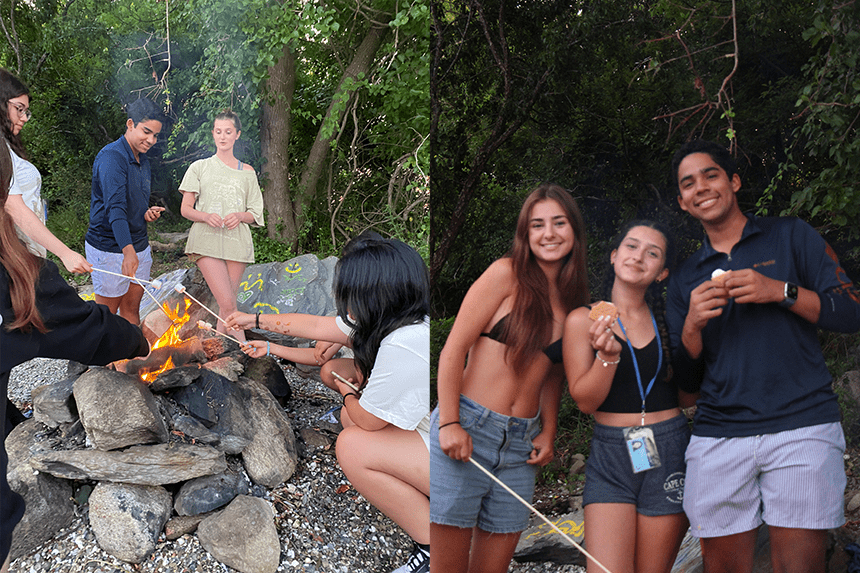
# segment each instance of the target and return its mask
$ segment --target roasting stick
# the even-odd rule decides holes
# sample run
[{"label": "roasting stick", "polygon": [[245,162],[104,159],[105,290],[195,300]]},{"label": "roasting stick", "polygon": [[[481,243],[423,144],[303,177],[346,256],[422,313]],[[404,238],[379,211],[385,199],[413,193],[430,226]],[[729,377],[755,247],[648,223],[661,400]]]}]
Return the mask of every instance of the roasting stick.
[{"label": "roasting stick", "polygon": [[177,292],[189,297],[193,301],[195,302],[212,315],[218,320],[227,325],[226,321],[213,311],[204,305],[198,300],[187,292],[185,287],[181,284],[177,284],[174,288]]},{"label": "roasting stick", "polygon": [[247,343],[242,342],[235,338],[231,336],[216,330],[211,323],[206,322],[202,320],[197,321],[198,328],[211,331],[219,335],[229,339],[237,343],[241,347],[247,346]]},{"label": "roasting stick", "polygon": [[94,267],[92,270],[124,278],[135,281],[139,283],[144,283],[152,285],[154,289],[159,290],[162,285],[162,281],[158,279],[151,281],[146,280],[135,277],[130,277],[126,275],[121,274]]},{"label": "roasting stick", "polygon": [[576,543],[573,539],[563,532],[553,523],[535,508],[495,476],[472,458],[470,456],[469,461],[502,487],[530,510],[543,520],[547,524],[569,542],[589,559],[590,559],[606,573],[611,573],[607,568],[586,551],[583,547]]},{"label": "roasting stick", "polygon": [[360,392],[360,389],[351,383],[339,374],[336,372],[332,371],[332,374],[339,380],[357,392]]}]

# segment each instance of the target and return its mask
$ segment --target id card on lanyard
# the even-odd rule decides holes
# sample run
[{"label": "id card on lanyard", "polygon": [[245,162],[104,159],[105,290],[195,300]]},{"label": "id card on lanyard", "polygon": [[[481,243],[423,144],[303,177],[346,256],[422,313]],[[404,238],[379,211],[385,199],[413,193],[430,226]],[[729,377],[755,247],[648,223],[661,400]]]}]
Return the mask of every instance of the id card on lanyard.
[{"label": "id card on lanyard", "polygon": [[623,435],[635,474],[662,466],[652,429],[644,426],[646,399],[652,388],[662,368],[663,355],[660,334],[652,311],[651,316],[656,338],[658,353],[658,365],[654,376],[646,388],[643,388],[641,376],[634,348],[630,342],[620,317],[618,317],[617,321],[630,351],[637,380],[638,389],[642,401],[641,426],[623,428]]}]

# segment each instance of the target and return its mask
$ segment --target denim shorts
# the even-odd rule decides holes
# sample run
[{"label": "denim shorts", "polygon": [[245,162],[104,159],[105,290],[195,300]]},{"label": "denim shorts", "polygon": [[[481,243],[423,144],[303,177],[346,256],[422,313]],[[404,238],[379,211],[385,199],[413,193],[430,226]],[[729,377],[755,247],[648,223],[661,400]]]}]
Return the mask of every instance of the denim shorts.
[{"label": "denim shorts", "polygon": [[[530,510],[470,462],[456,461],[444,454],[439,447],[438,409],[433,412],[431,420],[430,472],[430,519],[432,523],[471,529],[476,526],[489,533],[511,533],[523,531],[528,527]],[[523,498],[530,503],[533,497],[536,471],[536,467],[526,463],[533,449],[532,440],[540,431],[539,416],[529,419],[506,416],[492,411],[462,395],[460,401],[460,426],[471,435],[473,447],[472,458]]]},{"label": "denim shorts", "polygon": [[[123,296],[129,289],[130,279],[96,271],[91,274],[94,293],[107,298],[114,298]],[[102,251],[85,242],[85,255],[88,261],[96,268],[120,274],[124,256],[123,253],[115,253]],[[139,262],[135,275],[137,279],[149,280],[152,263],[152,254],[150,246],[137,254]]]},{"label": "denim shorts", "polygon": [[690,432],[687,419],[680,415],[668,420],[646,426],[653,431],[661,466],[638,473],[634,473],[623,433],[624,428],[595,424],[590,453],[586,468],[586,480],[583,495],[583,505],[595,503],[621,503],[634,505],[638,513],[647,516],[656,516],[682,513],[682,506],[685,482],[685,451],[690,438]]},{"label": "denim shorts", "polygon": [[840,422],[833,422],[774,433],[747,437],[717,438],[694,436],[687,451],[688,475],[684,508],[690,520],[692,535],[696,537],[721,537],[755,529],[763,522],[776,527],[807,529],[829,529],[839,527],[845,523],[843,504],[846,481],[844,462],[845,441]]}]

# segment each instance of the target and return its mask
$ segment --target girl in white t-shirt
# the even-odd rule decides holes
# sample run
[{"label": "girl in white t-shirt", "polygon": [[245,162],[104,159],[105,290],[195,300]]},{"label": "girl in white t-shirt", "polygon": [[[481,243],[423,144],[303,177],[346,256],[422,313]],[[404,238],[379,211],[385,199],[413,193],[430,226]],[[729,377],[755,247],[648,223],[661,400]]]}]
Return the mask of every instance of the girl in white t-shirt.
[{"label": "girl in white t-shirt", "polygon": [[[348,345],[354,350],[354,364],[341,361],[338,373],[361,390],[338,381],[336,386],[344,398],[341,419],[344,429],[338,437],[336,449],[338,461],[353,486],[368,500],[405,530],[416,543],[407,564],[394,573],[423,573],[429,570],[429,458],[428,453],[429,399],[429,287],[426,266],[416,251],[398,240],[360,238],[355,246],[349,244],[335,269],[334,292],[339,317],[327,317],[299,314],[250,314],[235,312],[227,318],[228,325],[235,329],[259,328],[287,335]],[[250,356],[280,355],[281,347],[265,341],[249,341],[244,350]]]}]

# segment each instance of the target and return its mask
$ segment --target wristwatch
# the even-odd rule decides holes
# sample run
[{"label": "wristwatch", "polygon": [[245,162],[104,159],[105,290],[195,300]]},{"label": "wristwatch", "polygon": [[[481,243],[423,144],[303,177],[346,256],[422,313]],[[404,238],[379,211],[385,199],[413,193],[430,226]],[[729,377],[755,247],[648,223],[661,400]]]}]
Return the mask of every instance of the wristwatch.
[{"label": "wristwatch", "polygon": [[784,299],[778,304],[784,308],[789,308],[796,303],[798,295],[798,286],[790,282],[785,282],[784,291]]}]

